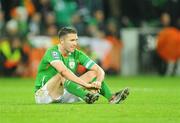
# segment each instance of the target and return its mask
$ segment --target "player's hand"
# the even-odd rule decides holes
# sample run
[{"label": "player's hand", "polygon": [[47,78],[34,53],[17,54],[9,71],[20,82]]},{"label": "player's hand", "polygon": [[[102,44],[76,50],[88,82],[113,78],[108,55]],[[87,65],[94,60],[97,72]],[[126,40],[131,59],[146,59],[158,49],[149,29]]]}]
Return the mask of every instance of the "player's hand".
[{"label": "player's hand", "polygon": [[101,87],[101,82],[100,81],[96,81],[92,83],[95,87],[96,89],[100,89]]},{"label": "player's hand", "polygon": [[99,89],[99,88],[98,84],[93,82],[94,83],[84,85],[85,88],[90,89]]},{"label": "player's hand", "polygon": [[85,84],[84,87],[88,89],[95,88],[95,85],[89,84]]},{"label": "player's hand", "polygon": [[100,89],[88,89],[90,92],[95,94],[96,93],[100,93]]}]

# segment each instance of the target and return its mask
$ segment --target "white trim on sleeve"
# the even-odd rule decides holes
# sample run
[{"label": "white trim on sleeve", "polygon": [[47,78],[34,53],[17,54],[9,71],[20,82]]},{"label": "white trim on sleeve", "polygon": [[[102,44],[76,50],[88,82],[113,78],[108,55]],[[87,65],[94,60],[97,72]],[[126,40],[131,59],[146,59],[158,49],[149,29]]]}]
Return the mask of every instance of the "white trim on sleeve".
[{"label": "white trim on sleeve", "polygon": [[86,68],[90,68],[88,67],[94,62],[91,60],[88,62],[87,63],[85,66]]},{"label": "white trim on sleeve", "polygon": [[61,62],[61,60],[54,60],[49,63],[51,64],[55,62]]}]

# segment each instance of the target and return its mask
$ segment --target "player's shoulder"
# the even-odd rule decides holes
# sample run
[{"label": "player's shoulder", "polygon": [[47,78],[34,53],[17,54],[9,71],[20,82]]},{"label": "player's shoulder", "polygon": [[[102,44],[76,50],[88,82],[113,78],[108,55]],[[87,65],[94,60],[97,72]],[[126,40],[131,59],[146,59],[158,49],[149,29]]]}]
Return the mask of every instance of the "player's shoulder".
[{"label": "player's shoulder", "polygon": [[82,50],[76,49],[74,53],[76,57],[84,56],[85,54]]},{"label": "player's shoulder", "polygon": [[58,46],[56,45],[54,46],[53,46],[47,49],[46,54],[46,55],[53,54],[53,55],[56,54],[58,54],[56,55],[60,54],[59,49],[58,51]]},{"label": "player's shoulder", "polygon": [[54,46],[53,46],[49,48],[48,48],[46,52],[55,52],[60,53],[58,49],[58,46],[56,45]]},{"label": "player's shoulder", "polygon": [[75,53],[78,54],[83,54],[85,53],[81,50],[77,49],[75,49]]}]

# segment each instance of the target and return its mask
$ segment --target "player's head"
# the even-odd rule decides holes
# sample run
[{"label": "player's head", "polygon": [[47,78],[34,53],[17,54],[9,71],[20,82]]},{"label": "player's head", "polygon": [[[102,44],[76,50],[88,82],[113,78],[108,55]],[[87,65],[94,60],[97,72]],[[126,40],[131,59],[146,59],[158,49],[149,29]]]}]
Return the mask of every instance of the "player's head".
[{"label": "player's head", "polygon": [[76,29],[75,29],[71,27],[64,27],[62,28],[61,28],[58,34],[61,45],[65,51],[66,50],[68,52],[74,52],[75,48],[76,50],[78,38]]}]

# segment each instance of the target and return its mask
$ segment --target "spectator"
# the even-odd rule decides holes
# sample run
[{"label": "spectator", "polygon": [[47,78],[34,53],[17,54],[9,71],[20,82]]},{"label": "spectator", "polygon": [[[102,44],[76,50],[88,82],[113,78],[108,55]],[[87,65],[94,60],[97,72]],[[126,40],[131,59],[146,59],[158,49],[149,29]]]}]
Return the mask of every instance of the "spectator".
[{"label": "spectator", "polygon": [[171,18],[169,14],[169,13],[164,12],[164,13],[161,14],[160,21],[160,26],[161,28],[171,26]]},{"label": "spectator", "polygon": [[53,11],[55,12],[56,20],[59,27],[66,26],[72,25],[71,24],[71,19],[73,15],[77,10],[77,5],[75,1],[71,0],[52,0],[51,3],[53,7]]},{"label": "spectator", "polygon": [[157,52],[161,59],[162,59],[159,70],[160,74],[164,75],[165,74],[170,75],[174,75],[176,72],[177,62],[180,57],[179,53],[180,43],[180,34],[179,30],[173,27],[167,27],[162,30],[161,31],[158,36],[157,41],[158,39],[157,46]]},{"label": "spectator", "polygon": [[45,23],[46,18],[45,20],[45,18],[47,13],[51,12],[52,10],[53,12],[53,7],[50,0],[33,0],[33,3],[35,7],[36,11],[37,12],[41,14],[41,21],[44,26]]},{"label": "spectator", "polygon": [[11,16],[12,17],[7,23],[7,28],[8,30],[6,31],[10,31],[7,33],[10,33],[17,36],[17,35],[22,36],[22,37],[26,35],[28,30],[27,20],[28,16],[26,9],[23,7],[18,7],[14,8],[14,9]]},{"label": "spectator", "polygon": [[120,71],[121,57],[122,43],[120,39],[119,38],[119,33],[117,25],[118,25],[115,20],[111,19],[110,19],[107,25],[107,31],[106,38],[108,42],[112,45],[112,47],[110,51],[106,56],[103,61],[102,66],[107,73],[110,74],[119,74]]},{"label": "spectator", "polygon": [[4,12],[0,10],[0,36],[4,35],[5,23],[4,16]]},{"label": "spectator", "polygon": [[88,25],[88,31],[90,34],[90,36],[100,38],[104,38],[105,36],[105,30],[106,30],[104,14],[102,10],[95,10],[93,14],[93,16]]},{"label": "spectator", "polygon": [[86,30],[86,27],[87,25],[85,21],[83,20],[83,16],[81,16],[78,12],[76,13],[72,16],[72,21],[71,19],[72,26],[74,26],[77,30],[79,35],[82,36],[87,35],[86,32],[87,34]]},{"label": "spectator", "polygon": [[21,58],[21,51],[19,50],[20,42],[19,40],[14,38],[12,41],[12,42],[11,44],[10,40],[4,39],[1,43],[1,56],[2,62],[1,60],[3,67],[3,71],[5,76],[12,76],[14,73],[19,62]]},{"label": "spectator", "polygon": [[52,24],[53,25],[49,25],[47,28],[47,33],[45,34],[51,38],[51,41],[53,45],[58,44],[59,40],[57,36],[57,26],[56,26]]},{"label": "spectator", "polygon": [[29,31],[29,34],[32,35],[39,35],[40,34],[42,30],[41,29],[42,24],[41,23],[41,14],[37,12],[38,13],[35,13],[31,16],[28,27]]}]

